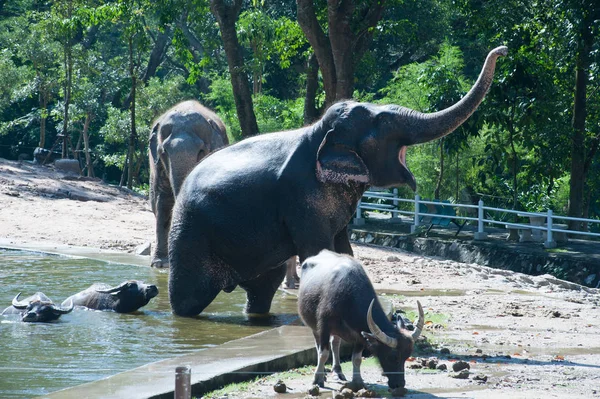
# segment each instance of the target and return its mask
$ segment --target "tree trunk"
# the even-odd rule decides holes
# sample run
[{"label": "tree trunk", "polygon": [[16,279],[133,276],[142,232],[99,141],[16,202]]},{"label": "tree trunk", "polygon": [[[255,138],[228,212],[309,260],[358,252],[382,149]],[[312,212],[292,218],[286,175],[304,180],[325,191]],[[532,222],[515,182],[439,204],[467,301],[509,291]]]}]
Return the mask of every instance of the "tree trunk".
[{"label": "tree trunk", "polygon": [[[155,76],[158,68],[164,59],[167,48],[171,38],[170,34],[171,34],[170,28],[166,27],[164,32],[159,32],[150,55],[144,76],[141,79],[144,84],[148,83],[149,79]],[[132,100],[130,91],[130,94],[123,103],[123,108],[129,108]]]},{"label": "tree trunk", "polygon": [[84,146],[87,170],[87,177],[95,177],[94,172],[93,165],[91,159],[89,141],[89,136],[88,132],[89,130],[89,126],[91,122],[91,116],[90,112],[86,112],[86,117],[84,123],[82,134],[83,134]]},{"label": "tree trunk", "polygon": [[[518,178],[517,174],[518,170],[518,155],[515,147],[514,140],[514,132],[512,126],[508,128],[509,132],[509,137],[512,154],[512,165],[511,165],[513,181],[513,209],[517,211],[518,203]],[[509,125],[513,125],[510,122]]]},{"label": "tree trunk", "polygon": [[319,23],[316,16],[316,12],[313,0],[296,0],[297,4],[297,16],[298,22],[313,49],[321,71],[325,93],[326,108],[335,101],[336,85],[336,76],[331,44],[328,37],[324,32]]},{"label": "tree trunk", "polygon": [[242,132],[242,138],[253,136],[259,133],[255,115],[254,113],[252,99],[247,73],[237,35],[235,24],[238,18],[242,4],[242,0],[235,0],[231,1],[221,0],[211,0],[210,4],[211,10],[218,22],[230,73],[236,109]]},{"label": "tree trunk", "polygon": [[48,101],[47,96],[45,93],[45,88],[44,90],[40,84],[39,93],[39,99],[41,112],[40,127],[40,141],[37,147],[44,148],[45,144],[47,113],[48,113],[47,106]]},{"label": "tree trunk", "polygon": [[[573,117],[572,124],[573,126],[571,155],[570,184],[569,205],[568,216],[579,218],[583,217],[584,200],[585,174],[585,159],[586,155],[585,142],[585,126],[587,114],[586,101],[588,78],[588,72],[590,64],[590,51],[592,50],[593,40],[591,29],[590,13],[586,13],[581,23],[580,38],[576,62],[576,70]],[[569,229],[580,230],[582,226],[581,222],[569,221]]]},{"label": "tree trunk", "polygon": [[316,56],[313,52],[309,57],[307,63],[306,91],[304,105],[304,124],[309,125],[319,118],[321,111],[316,105],[316,97],[319,84],[318,82],[319,65]]},{"label": "tree trunk", "polygon": [[127,188],[132,189],[133,177],[134,172],[133,163],[133,159],[135,150],[136,136],[136,126],[135,113],[136,109],[135,105],[136,99],[136,89],[137,79],[135,73],[133,54],[133,36],[130,34],[129,41],[129,45],[130,65],[129,69],[132,83],[130,96],[131,100],[130,110],[131,118],[131,129],[129,141],[128,154],[127,159],[128,169]]},{"label": "tree trunk", "polygon": [[77,143],[73,152],[73,158],[79,161],[79,152],[80,150],[83,137],[83,133],[81,132],[78,138],[78,139]]},{"label": "tree trunk", "polygon": [[316,55],[322,74],[326,98],[326,107],[339,100],[352,98],[354,87],[354,77],[355,67],[366,51],[373,35],[373,28],[381,18],[385,0],[372,0],[367,3],[358,3],[353,0],[327,0],[328,16],[328,27],[329,37],[325,34],[317,19],[313,0],[296,0],[298,21]]},{"label": "tree trunk", "polygon": [[68,150],[69,134],[68,130],[69,116],[69,110],[71,98],[72,74],[72,70],[73,66],[71,46],[70,39],[68,39],[65,45],[65,50],[64,48],[65,56],[65,71],[64,102],[65,100],[64,108],[63,133],[62,152],[62,158],[68,158]]}]

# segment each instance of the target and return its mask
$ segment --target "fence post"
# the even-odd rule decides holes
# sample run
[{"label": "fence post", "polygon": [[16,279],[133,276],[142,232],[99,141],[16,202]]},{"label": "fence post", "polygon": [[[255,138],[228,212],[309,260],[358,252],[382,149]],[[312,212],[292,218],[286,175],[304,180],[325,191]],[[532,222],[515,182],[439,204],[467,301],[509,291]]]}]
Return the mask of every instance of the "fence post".
[{"label": "fence post", "polygon": [[389,212],[391,213],[391,217],[390,222],[393,223],[401,223],[402,221],[399,215],[398,210],[398,203],[399,205],[398,196],[398,189],[394,187],[392,191],[393,195],[392,199],[393,209]]},{"label": "fence post", "polygon": [[547,214],[547,224],[546,228],[547,236],[546,240],[544,244],[545,248],[555,248],[558,244],[553,240],[552,227],[553,222],[552,224],[553,211],[550,209],[548,209]]},{"label": "fence post", "polygon": [[356,217],[354,219],[354,225],[358,226],[363,225],[365,224],[365,220],[362,216],[361,203],[362,205],[362,196],[357,205],[356,213]]},{"label": "fence post", "polygon": [[477,240],[483,240],[487,239],[487,234],[484,230],[484,208],[483,210],[484,205],[483,200],[480,199],[478,203],[478,229],[476,233],[474,235],[474,239]]},{"label": "fence post", "polygon": [[419,205],[420,197],[417,193],[415,196],[415,202],[414,219],[414,223],[411,227],[411,234],[415,233],[416,232],[419,225],[419,218],[420,220],[419,211]]},{"label": "fence post", "polygon": [[190,366],[179,366],[181,367],[176,367],[175,382],[174,399],[191,399],[192,392],[191,387],[191,370]]}]

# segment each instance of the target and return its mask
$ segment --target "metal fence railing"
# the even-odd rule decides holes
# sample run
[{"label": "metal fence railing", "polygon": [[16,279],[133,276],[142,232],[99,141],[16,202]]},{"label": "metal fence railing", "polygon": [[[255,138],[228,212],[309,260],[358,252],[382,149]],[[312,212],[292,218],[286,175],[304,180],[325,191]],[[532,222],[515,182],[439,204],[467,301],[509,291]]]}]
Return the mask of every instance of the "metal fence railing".
[{"label": "metal fence railing", "polygon": [[[592,231],[584,231],[572,230],[565,224],[556,223],[556,221],[575,221],[587,224],[588,230],[593,230],[594,226],[600,232],[600,220],[592,219],[578,218],[556,215],[549,209],[545,212],[525,212],[485,206],[484,201],[479,199],[478,205],[459,204],[444,202],[443,206],[451,206],[458,211],[464,210],[462,215],[458,212],[454,215],[427,212],[423,212],[421,205],[440,205],[440,201],[430,201],[422,198],[417,194],[413,199],[399,198],[397,189],[386,191],[372,188],[365,192],[357,207],[354,223],[357,225],[364,224],[363,211],[367,210],[391,213],[392,218],[397,218],[401,215],[412,216],[411,232],[415,232],[420,225],[429,224],[422,220],[427,217],[454,219],[476,222],[477,228],[474,234],[475,240],[482,240],[488,238],[484,227],[498,225],[512,232],[518,233],[521,240],[531,237],[536,240],[543,241],[546,248],[552,248],[556,246],[555,238],[566,239],[567,235],[582,235],[596,237],[600,237],[600,233],[596,233]],[[516,223],[493,219],[493,213],[514,214],[521,218],[528,217],[530,223]],[[374,199],[379,202],[369,202],[364,199]]]}]

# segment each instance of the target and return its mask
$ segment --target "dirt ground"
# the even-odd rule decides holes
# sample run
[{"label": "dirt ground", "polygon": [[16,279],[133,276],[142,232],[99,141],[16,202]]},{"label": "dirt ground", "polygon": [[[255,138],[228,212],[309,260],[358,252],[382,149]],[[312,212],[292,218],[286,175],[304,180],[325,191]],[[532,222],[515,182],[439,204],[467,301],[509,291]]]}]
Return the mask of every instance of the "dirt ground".
[{"label": "dirt ground", "polygon": [[[600,398],[600,291],[565,282],[546,275],[534,277],[518,273],[430,257],[418,256],[393,249],[355,244],[355,255],[362,262],[375,285],[395,307],[413,314],[418,299],[426,310],[426,330],[414,358],[407,366],[406,377],[409,398],[459,397],[464,398]],[[133,252],[137,246],[154,240],[154,217],[145,198],[129,191],[94,180],[65,175],[49,167],[0,159],[0,238],[13,244],[43,242]],[[287,398],[308,396],[312,375],[281,378],[290,390],[284,394],[274,393],[272,378],[258,381],[245,391],[234,391],[227,393],[228,398],[273,397]],[[386,382],[375,364],[363,368],[363,377],[369,388],[378,390],[380,396],[391,397],[385,389]],[[468,373],[459,375],[451,369],[462,360],[469,365]],[[423,366],[424,359],[446,365],[447,371]],[[330,378],[326,386],[336,391],[341,385]],[[332,390],[322,390],[321,397],[332,397]],[[348,377],[351,373],[349,365],[344,371]]]}]

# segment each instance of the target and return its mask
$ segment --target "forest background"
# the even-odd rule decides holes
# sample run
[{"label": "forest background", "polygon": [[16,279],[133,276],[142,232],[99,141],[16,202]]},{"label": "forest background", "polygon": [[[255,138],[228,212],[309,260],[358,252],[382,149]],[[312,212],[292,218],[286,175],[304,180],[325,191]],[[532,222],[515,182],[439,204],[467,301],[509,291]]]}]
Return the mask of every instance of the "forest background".
[{"label": "forest background", "polygon": [[[231,143],[256,134],[298,128],[315,121],[331,103],[343,99],[403,105],[426,113],[440,110],[458,101],[475,81],[488,51],[500,45],[508,45],[509,56],[499,60],[492,88],[475,114],[453,134],[435,142],[408,149],[408,164],[418,180],[420,196],[474,204],[481,197],[488,205],[530,211],[553,209],[555,213],[578,217],[600,218],[600,3],[596,0],[327,0],[26,0],[0,0],[0,158],[18,159],[21,154],[31,155],[36,147],[57,149],[63,157],[79,158],[85,174],[146,192],[148,187],[147,141],[153,120],[180,100],[196,99],[215,110],[227,126]],[[404,186],[400,192],[408,198],[414,194]],[[586,228],[573,222],[571,228]]]}]

